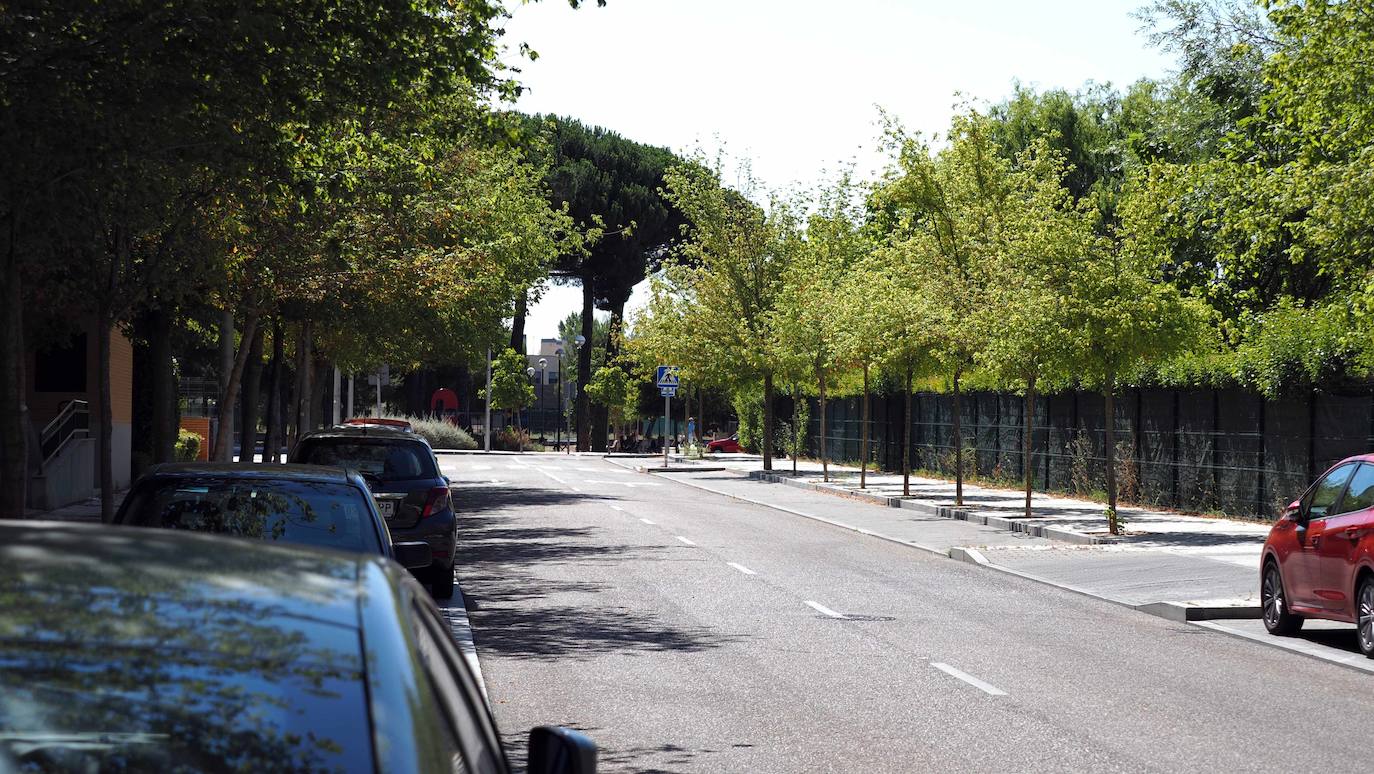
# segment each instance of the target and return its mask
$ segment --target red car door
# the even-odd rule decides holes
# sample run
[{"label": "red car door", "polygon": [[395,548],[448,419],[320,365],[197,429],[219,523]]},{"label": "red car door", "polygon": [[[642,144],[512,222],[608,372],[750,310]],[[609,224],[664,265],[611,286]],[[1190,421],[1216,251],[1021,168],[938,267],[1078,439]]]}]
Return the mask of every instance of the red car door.
[{"label": "red car door", "polygon": [[1332,507],[1337,504],[1357,466],[1354,462],[1339,466],[1325,474],[1304,497],[1300,511],[1296,537],[1298,547],[1283,564],[1282,571],[1290,602],[1294,606],[1322,609],[1329,605],[1315,591],[1319,583],[1318,552],[1326,537],[1327,523]]},{"label": "red car door", "polygon": [[1354,576],[1359,545],[1374,521],[1374,465],[1362,462],[1349,481],[1344,496],[1332,507],[1319,536],[1309,528],[1314,545],[1315,560],[1311,568],[1311,575],[1314,595],[1322,606],[1335,612],[1353,616]]}]

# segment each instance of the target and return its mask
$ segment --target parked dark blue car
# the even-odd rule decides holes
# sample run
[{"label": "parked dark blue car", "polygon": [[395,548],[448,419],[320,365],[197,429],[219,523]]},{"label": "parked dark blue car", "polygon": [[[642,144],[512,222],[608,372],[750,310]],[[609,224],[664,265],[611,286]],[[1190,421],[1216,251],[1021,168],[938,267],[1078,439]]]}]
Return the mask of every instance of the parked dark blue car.
[{"label": "parked dark blue car", "polygon": [[397,542],[423,542],[429,546],[431,557],[429,565],[413,569],[418,579],[429,584],[436,598],[452,597],[454,582],[454,557],[456,545],[456,521],[448,480],[441,474],[437,460],[429,444],[422,436],[386,427],[368,426],[340,426],[305,435],[290,452],[289,461],[295,463],[344,467],[358,471],[366,481],[393,540]]}]

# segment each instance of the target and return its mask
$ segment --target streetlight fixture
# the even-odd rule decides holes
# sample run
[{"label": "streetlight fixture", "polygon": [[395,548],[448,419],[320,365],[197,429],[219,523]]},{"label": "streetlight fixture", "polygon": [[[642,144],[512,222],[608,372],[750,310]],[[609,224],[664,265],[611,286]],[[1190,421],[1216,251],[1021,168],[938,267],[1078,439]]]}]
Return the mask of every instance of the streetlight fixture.
[{"label": "streetlight fixture", "polygon": [[580,350],[586,342],[586,337],[580,334],[575,336],[574,342],[576,350],[578,354],[578,376],[574,383],[575,385],[575,392],[574,396],[575,404],[574,410],[575,428],[575,442],[579,447],[579,451],[583,451],[580,446],[581,441],[580,432],[583,419],[581,407],[582,409],[583,402],[578,399],[579,393],[583,392],[584,387],[580,382]]},{"label": "streetlight fixture", "polygon": [[538,361],[540,375],[538,397],[536,402],[539,408],[541,431],[540,436],[541,440],[541,444],[546,442],[546,409],[545,390],[547,358],[541,357]]},{"label": "streetlight fixture", "polygon": [[564,420],[562,402],[564,387],[562,379],[561,359],[565,351],[560,347],[555,350],[555,355],[557,359],[559,377],[557,397],[557,415],[555,425],[556,443],[555,441],[556,450],[561,444],[561,428]]}]

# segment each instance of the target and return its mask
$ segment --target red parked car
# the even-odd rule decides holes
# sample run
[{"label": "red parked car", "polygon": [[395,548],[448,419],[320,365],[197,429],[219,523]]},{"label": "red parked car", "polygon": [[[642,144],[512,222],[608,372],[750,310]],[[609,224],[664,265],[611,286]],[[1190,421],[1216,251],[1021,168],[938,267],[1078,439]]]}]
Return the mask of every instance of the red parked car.
[{"label": "red parked car", "polygon": [[707,445],[707,452],[713,452],[738,453],[744,450],[739,444],[737,434],[732,434],[727,437],[711,441]]},{"label": "red parked car", "polygon": [[1271,634],[1289,635],[1300,629],[1305,618],[1317,618],[1356,624],[1360,651],[1374,659],[1374,453],[1345,459],[1324,473],[1299,499],[1290,504],[1272,528],[1264,547],[1261,564],[1261,600],[1264,623]]}]

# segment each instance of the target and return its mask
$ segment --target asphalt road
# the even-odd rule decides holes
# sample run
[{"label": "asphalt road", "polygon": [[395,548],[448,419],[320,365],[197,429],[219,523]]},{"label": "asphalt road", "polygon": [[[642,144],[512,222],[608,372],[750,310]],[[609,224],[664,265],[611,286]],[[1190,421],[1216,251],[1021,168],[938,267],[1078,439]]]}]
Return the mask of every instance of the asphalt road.
[{"label": "asphalt road", "polygon": [[986,770],[1164,771],[1349,770],[1367,766],[1367,719],[1374,716],[1374,696],[1363,674],[1200,628],[1176,623],[815,522],[631,472],[595,458],[526,456],[444,456],[463,516],[458,570],[484,675],[500,726],[523,759],[523,736],[531,726],[550,722],[585,730],[601,747],[601,771],[722,771],[731,772]]}]

